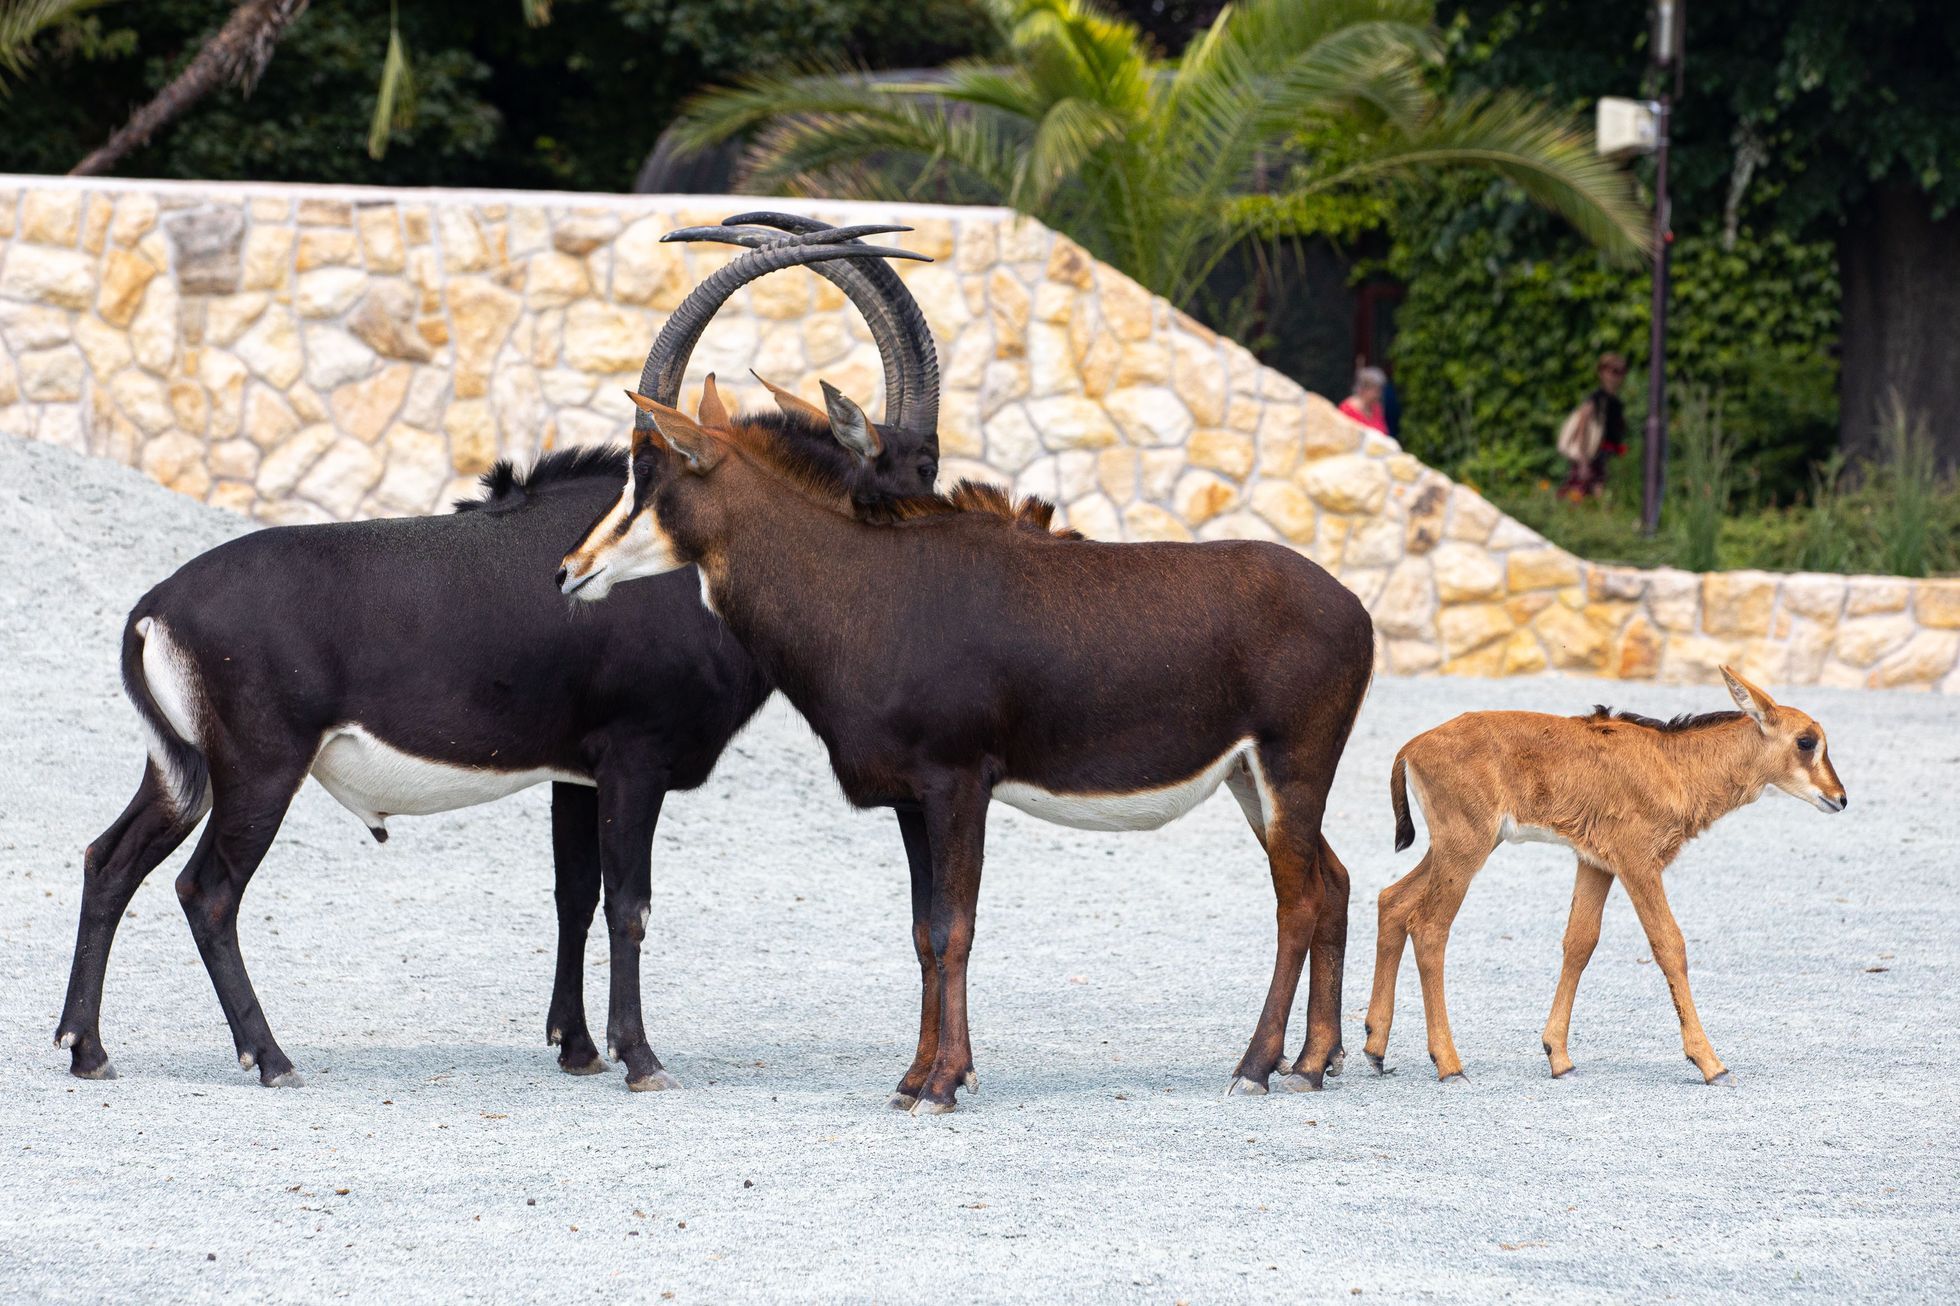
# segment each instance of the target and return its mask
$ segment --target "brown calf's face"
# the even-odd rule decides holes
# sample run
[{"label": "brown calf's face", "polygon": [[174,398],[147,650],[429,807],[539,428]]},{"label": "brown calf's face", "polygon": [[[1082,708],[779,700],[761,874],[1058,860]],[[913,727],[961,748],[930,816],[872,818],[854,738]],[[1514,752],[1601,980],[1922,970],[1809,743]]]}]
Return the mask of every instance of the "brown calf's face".
[{"label": "brown calf's face", "polygon": [[1829,759],[1827,739],[1819,723],[1801,710],[1776,704],[1767,694],[1724,665],[1720,671],[1737,706],[1756,723],[1763,737],[1766,783],[1825,812],[1836,813],[1848,806],[1848,796]]}]

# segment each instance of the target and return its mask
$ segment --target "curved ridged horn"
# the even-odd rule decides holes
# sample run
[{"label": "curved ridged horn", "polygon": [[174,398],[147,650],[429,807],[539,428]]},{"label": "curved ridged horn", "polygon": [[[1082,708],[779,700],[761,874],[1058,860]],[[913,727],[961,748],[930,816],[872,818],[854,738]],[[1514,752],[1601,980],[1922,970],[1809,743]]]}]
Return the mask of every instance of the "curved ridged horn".
[{"label": "curved ridged horn", "polygon": [[[638,392],[672,408],[678,405],[681,382],[694,346],[721,307],[734,292],[751,281],[781,269],[838,259],[875,258],[926,259],[924,255],[900,249],[853,244],[845,245],[788,243],[754,249],[725,266],[695,288],[672,314],[654,342],[643,369]],[[651,430],[651,418],[643,410],[636,415],[636,429]]]},{"label": "curved ridged horn", "polygon": [[[918,304],[894,270],[883,262],[867,259],[861,263],[814,269],[825,275],[848,268],[870,283],[883,302],[878,315],[852,295],[871,329],[886,369],[887,400],[883,423],[911,430],[927,438],[937,454],[937,412],[940,396],[940,372],[932,333]],[[833,244],[834,232],[819,220],[802,215],[758,210],[724,219],[723,227],[764,226]],[[905,360],[896,387],[892,377],[894,355]],[[832,276],[832,281],[850,293],[846,285]]]}]

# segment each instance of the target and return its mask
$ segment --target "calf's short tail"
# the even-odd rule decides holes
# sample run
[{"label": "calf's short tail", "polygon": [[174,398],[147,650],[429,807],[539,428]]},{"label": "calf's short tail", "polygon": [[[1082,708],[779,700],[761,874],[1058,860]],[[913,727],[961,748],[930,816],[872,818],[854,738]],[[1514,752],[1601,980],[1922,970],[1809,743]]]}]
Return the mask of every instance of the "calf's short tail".
[{"label": "calf's short tail", "polygon": [[1391,778],[1391,799],[1395,820],[1395,850],[1399,852],[1408,849],[1414,841],[1415,834],[1408,801],[1406,786],[1406,759],[1404,753],[1398,753],[1393,764]]}]

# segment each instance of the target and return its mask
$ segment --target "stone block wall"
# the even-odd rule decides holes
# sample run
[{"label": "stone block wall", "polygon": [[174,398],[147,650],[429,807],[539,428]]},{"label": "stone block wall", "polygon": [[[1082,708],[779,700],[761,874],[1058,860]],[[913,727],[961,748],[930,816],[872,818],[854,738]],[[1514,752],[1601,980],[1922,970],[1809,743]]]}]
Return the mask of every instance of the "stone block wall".
[{"label": "stone block wall", "polygon": [[[189,495],[275,523],[438,511],[496,459],[624,437],[632,412],[624,398],[666,313],[736,251],[660,244],[664,232],[757,206],[753,198],[567,195],[0,177],[0,431],[116,458]],[[941,432],[945,476],[984,476],[1058,501],[1072,526],[1105,539],[1266,538],[1302,550],[1337,574],[1376,614],[1385,669],[1496,676],[1562,668],[1618,677],[1705,680],[1726,660],[1769,682],[1960,689],[1960,581],[1639,571],[1592,565],[1563,552],[1491,506],[1050,231],[1000,209],[777,202],[833,221],[900,220],[916,229],[899,240],[936,260],[896,265],[935,327],[944,373]],[[816,399],[821,376],[879,411],[882,371],[865,327],[827,281],[795,269],[741,291],[704,338],[688,374],[687,403],[712,370],[741,407],[766,403],[748,368]]]}]

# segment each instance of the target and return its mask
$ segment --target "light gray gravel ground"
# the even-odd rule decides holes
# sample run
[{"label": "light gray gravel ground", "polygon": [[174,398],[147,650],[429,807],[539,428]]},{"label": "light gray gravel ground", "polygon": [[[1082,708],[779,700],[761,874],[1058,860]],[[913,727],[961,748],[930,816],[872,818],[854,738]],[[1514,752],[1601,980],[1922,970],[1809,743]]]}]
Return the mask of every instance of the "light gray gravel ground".
[{"label": "light gray gravel ground", "polygon": [[[732,1299],[1173,1299],[1825,1295],[1863,1300],[1951,1297],[1956,1288],[1956,863],[1953,825],[1960,700],[1805,690],[1790,697],[1825,722],[1852,807],[1830,818],[1774,794],[1689,849],[1670,878],[1703,1017],[1738,1086],[1708,1089],[1682,1057],[1667,993],[1624,896],[1615,894],[1574,1021],[1575,1080],[1551,1082],[1539,1046],[1572,879],[1568,856],[1553,848],[1505,848],[1468,896],[1452,949],[1451,1011],[1471,1082],[1441,1087],[1428,1072],[1413,963],[1405,966],[1390,1078],[1374,1077],[1358,1054],[1373,951],[1375,894],[1414,859],[1392,854],[1386,768],[1401,740],[1468,707],[1581,711],[1600,697],[1653,713],[1722,707],[1717,690],[1555,680],[1377,682],[1335,791],[1329,835],[1354,872],[1345,1022],[1352,1068],[1321,1095],[1221,1099],[1270,974],[1272,898],[1258,850],[1226,795],[1156,835],[1086,835],[996,808],[971,990],[983,1093],[948,1118],[916,1121],[882,1107],[909,1054],[917,1003],[901,858],[890,819],[846,810],[801,722],[775,706],[739,741],[709,788],[671,800],[659,834],[646,1001],[655,1045],[686,1091],[630,1096],[619,1079],[562,1076],[542,1040],[553,924],[544,790],[454,816],[400,821],[385,848],[310,785],[246,900],[244,946],[274,1028],[310,1086],[270,1092],[235,1067],[218,1006],[170,890],[181,852],[137,894],[110,969],[103,1030],[122,1079],[80,1083],[52,1043],[78,912],[80,850],[125,803],[141,767],[138,727],[116,684],[121,616],[148,585],[241,524],[161,491],[127,470],[5,440],[0,460],[0,1298]],[[587,996],[603,1028],[604,946],[595,931]]]}]

